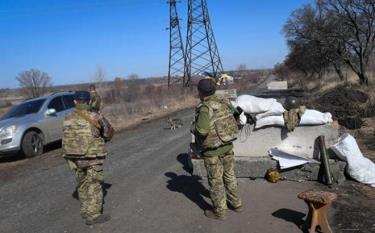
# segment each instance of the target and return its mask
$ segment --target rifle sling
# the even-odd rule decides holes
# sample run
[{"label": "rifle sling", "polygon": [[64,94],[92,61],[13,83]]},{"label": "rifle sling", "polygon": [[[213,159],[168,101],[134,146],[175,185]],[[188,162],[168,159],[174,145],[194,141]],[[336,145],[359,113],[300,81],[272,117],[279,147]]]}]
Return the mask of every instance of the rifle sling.
[{"label": "rifle sling", "polygon": [[83,112],[79,110],[75,110],[74,112],[78,115],[84,119],[92,125],[98,129],[101,129],[101,125],[96,121],[90,117],[90,116]]}]

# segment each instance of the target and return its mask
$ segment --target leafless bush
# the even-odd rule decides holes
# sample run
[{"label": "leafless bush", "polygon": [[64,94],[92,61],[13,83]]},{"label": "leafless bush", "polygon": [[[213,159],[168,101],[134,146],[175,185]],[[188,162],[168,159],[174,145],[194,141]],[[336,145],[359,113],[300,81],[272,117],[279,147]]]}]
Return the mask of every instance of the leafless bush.
[{"label": "leafless bush", "polygon": [[12,103],[9,101],[0,101],[0,108],[8,108],[12,106]]},{"label": "leafless bush", "polygon": [[[129,78],[128,80],[124,80],[116,78],[109,88],[99,90],[103,94],[104,106],[103,111],[109,118],[113,122],[116,127],[121,128],[128,126],[132,123],[141,121],[142,119],[147,118],[151,115],[158,115],[158,116],[178,110],[195,106],[199,102],[197,90],[196,86],[192,86],[183,88],[182,85],[177,85],[169,87],[166,84],[154,83],[139,79],[136,77]],[[268,74],[264,74],[260,72],[246,73],[241,79],[237,79],[233,85],[228,88],[233,87],[240,91],[255,85],[261,80],[265,78]]]}]

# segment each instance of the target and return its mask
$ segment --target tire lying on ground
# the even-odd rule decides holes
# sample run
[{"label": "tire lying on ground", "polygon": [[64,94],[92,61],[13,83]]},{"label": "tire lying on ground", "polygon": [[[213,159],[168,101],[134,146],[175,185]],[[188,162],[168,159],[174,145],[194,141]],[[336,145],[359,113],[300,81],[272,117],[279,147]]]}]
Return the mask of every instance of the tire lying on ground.
[{"label": "tire lying on ground", "polygon": [[41,155],[43,152],[43,138],[40,133],[39,133],[35,131],[30,131],[26,133],[22,141],[22,151],[26,158],[27,157],[28,158]]}]

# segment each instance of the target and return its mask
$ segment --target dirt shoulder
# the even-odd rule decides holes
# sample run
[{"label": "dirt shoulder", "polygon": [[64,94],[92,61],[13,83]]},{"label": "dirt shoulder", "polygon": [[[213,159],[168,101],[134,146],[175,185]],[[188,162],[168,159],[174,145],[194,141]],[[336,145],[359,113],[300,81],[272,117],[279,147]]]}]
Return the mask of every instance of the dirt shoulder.
[{"label": "dirt shoulder", "polygon": [[349,86],[340,84],[338,85],[327,89],[309,90],[305,100],[307,107],[319,110],[323,112],[330,112],[336,122],[341,133],[349,133],[355,138],[363,154],[375,162],[375,93],[373,90],[374,86],[369,87],[361,86]]}]

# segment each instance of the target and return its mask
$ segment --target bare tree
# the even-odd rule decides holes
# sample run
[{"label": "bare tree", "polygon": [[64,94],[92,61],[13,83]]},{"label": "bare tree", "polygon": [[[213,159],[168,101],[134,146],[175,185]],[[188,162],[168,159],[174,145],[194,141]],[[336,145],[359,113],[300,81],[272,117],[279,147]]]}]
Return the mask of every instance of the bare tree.
[{"label": "bare tree", "polygon": [[[302,65],[307,65],[309,69],[311,68],[320,70],[325,69],[329,66],[333,67],[341,79],[343,79],[342,68],[344,65],[348,67],[357,74],[361,84],[368,84],[368,76],[367,71],[371,56],[374,52],[375,48],[375,2],[372,0],[318,0],[314,6],[308,5],[295,11],[284,27],[284,31],[287,37],[289,46],[291,50],[288,59],[294,56],[294,60],[303,64],[296,64],[299,69],[306,70]],[[295,64],[291,58],[291,64]],[[311,56],[306,57],[306,55],[311,54]],[[296,54],[305,56],[296,56]],[[301,58],[310,58],[301,60]],[[296,48],[301,51],[297,52]]]},{"label": "bare tree", "polygon": [[133,73],[129,75],[128,79],[131,80],[135,80],[139,79],[139,76],[137,74]]},{"label": "bare tree", "polygon": [[140,88],[139,77],[137,74],[133,73],[131,74],[130,74],[127,81],[126,80],[127,86],[127,90],[125,94],[125,101],[130,102],[134,101],[135,99],[139,97],[140,93]]},{"label": "bare tree", "polygon": [[121,96],[123,91],[124,85],[124,80],[119,77],[116,77],[114,80],[113,84],[114,90],[114,98],[117,99]]},{"label": "bare tree", "polygon": [[94,74],[92,78],[92,82],[95,83],[100,86],[105,80],[105,75],[106,77],[105,71],[101,65],[96,65],[96,69]]},{"label": "bare tree", "polygon": [[238,71],[242,71],[247,70],[247,68],[246,64],[242,64],[238,65],[237,69]]},{"label": "bare tree", "polygon": [[22,89],[25,94],[30,97],[37,97],[42,95],[46,93],[48,89],[52,84],[51,78],[48,74],[37,69],[30,69],[30,70],[22,72],[16,77],[16,79],[19,83],[19,85]]},{"label": "bare tree", "polygon": [[375,2],[372,0],[322,0],[317,2],[326,14],[328,19],[340,22],[336,22],[332,36],[339,43],[340,47],[338,54],[343,60],[358,76],[361,84],[368,84],[368,79],[367,70],[371,55],[373,54],[375,47]]},{"label": "bare tree", "polygon": [[237,68],[238,74],[238,75],[242,77],[246,75],[247,74],[246,69],[247,71],[247,67],[246,64],[240,64],[240,66],[239,64]]}]

